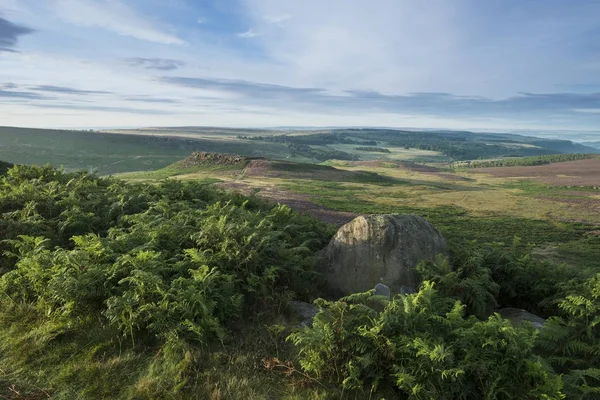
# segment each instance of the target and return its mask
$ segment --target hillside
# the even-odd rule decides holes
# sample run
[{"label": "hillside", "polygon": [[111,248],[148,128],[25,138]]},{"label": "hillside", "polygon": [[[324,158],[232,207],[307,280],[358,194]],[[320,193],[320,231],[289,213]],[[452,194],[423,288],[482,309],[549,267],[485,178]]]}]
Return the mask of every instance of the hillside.
[{"label": "hillside", "polygon": [[61,165],[70,171],[83,169],[94,171],[102,175],[133,171],[146,171],[155,170],[169,165],[187,156],[195,151],[234,153],[257,157],[267,156],[272,157],[286,157],[290,154],[283,145],[277,144],[257,145],[248,141],[239,140],[229,141],[212,138],[186,138],[162,135],[146,135],[112,134],[99,132],[48,130],[0,127],[0,158],[9,162],[23,164],[43,164]]},{"label": "hillside", "polygon": [[513,156],[532,156],[567,153],[600,153],[600,150],[565,141],[541,139],[523,136],[503,134],[477,134],[469,132],[414,132],[379,129],[344,129],[305,131],[258,130],[196,127],[172,128],[153,128],[104,132],[47,130],[0,127],[0,159],[17,164],[62,165],[69,171],[83,169],[105,175],[136,171],[153,171],[170,165],[194,152],[213,152],[238,154],[245,157],[260,157],[268,159],[310,163],[319,163],[331,160],[359,161],[382,160],[393,162],[408,161],[426,163],[434,163]]},{"label": "hillside", "polygon": [[[318,165],[245,158],[229,154],[195,153],[171,167],[196,172],[149,184],[27,166],[0,180],[0,249],[7,255],[0,262],[0,396],[8,398],[223,399],[227,398],[284,399],[411,399],[414,392],[428,388],[426,398],[462,398],[466,392],[478,399],[490,393],[509,398],[593,399],[586,394],[600,392],[600,333],[594,322],[600,319],[598,222],[581,223],[546,215],[526,216],[528,200],[538,212],[558,196],[573,196],[573,191],[536,185],[534,181],[489,177],[480,171],[455,172],[409,163],[347,161]],[[419,264],[416,270],[424,282],[414,294],[399,294],[388,300],[367,291],[344,298],[317,299],[313,325],[303,327],[295,304],[326,296],[320,253],[336,229],[259,196],[265,187],[307,195],[313,203],[324,202],[332,209],[362,212],[421,214],[437,226],[448,240],[452,257]],[[514,326],[494,311],[524,309],[548,319],[539,333],[529,324]],[[491,213],[476,206],[486,195],[488,200],[513,196],[518,206]],[[202,178],[212,178],[258,190],[246,196],[222,190]],[[437,193],[460,205],[451,206],[428,203]],[[522,168],[561,167],[568,162]]]}]

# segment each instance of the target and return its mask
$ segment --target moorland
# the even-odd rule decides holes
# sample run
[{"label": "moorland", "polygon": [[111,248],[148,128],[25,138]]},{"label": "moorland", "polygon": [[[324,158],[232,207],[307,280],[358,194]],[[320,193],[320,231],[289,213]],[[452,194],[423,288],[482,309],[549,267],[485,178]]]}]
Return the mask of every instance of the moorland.
[{"label": "moorland", "polygon": [[[0,395],[7,398],[95,398],[302,399],[365,398],[466,399],[553,398],[594,399],[600,393],[600,150],[564,140],[549,140],[517,135],[445,131],[423,132],[378,129],[266,130],[185,127],[93,132],[0,128],[0,194],[2,260],[0,267]],[[424,217],[441,231],[452,249],[450,258],[418,267],[424,282],[419,292],[384,300],[365,293],[342,299],[317,300],[320,310],[312,327],[302,329],[288,303],[293,299],[310,302],[324,295],[316,255],[340,225],[366,213],[413,213]],[[540,331],[528,325],[518,327],[486,310],[504,307],[521,308],[548,319]]]}]

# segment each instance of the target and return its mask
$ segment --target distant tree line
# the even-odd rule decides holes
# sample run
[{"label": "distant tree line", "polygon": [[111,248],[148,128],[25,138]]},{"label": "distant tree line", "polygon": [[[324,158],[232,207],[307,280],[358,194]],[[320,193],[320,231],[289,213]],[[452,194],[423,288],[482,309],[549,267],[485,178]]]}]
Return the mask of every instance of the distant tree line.
[{"label": "distant tree line", "polygon": [[493,167],[527,166],[531,166],[562,162],[573,161],[594,158],[598,157],[598,155],[592,154],[557,154],[553,155],[549,155],[513,158],[505,158],[496,160],[476,161],[463,162],[459,163],[454,163],[454,167],[478,168]]},{"label": "distant tree line", "polygon": [[390,150],[386,148],[376,147],[362,146],[361,146],[353,148],[356,150],[370,152],[387,153],[391,153],[391,151]]},{"label": "distant tree line", "polygon": [[[500,135],[495,136],[465,132],[420,132],[380,129],[341,129],[332,131],[298,136],[285,135],[246,137],[245,139],[292,144],[311,146],[323,146],[337,144],[356,144],[362,146],[376,146],[382,142],[391,147],[412,148],[439,152],[455,160],[471,160],[508,157],[522,157],[548,155],[566,153],[575,153],[586,148],[565,140],[552,140],[532,138],[525,138],[521,141]],[[527,143],[532,146],[522,146]]]}]

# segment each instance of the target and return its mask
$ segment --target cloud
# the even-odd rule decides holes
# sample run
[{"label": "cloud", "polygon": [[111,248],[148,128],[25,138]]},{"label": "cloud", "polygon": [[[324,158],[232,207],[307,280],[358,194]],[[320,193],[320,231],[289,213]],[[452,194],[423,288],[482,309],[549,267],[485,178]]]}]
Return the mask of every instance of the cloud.
[{"label": "cloud", "polygon": [[142,109],[130,107],[106,106],[95,105],[65,104],[42,104],[32,103],[31,106],[49,109],[57,109],[76,110],[91,111],[112,112],[149,115],[171,115],[173,112],[155,109]]},{"label": "cloud", "polygon": [[275,107],[283,111],[297,109],[313,112],[333,112],[344,113],[373,112],[394,113],[408,115],[436,115],[462,117],[515,117],[538,116],[551,114],[573,114],[574,108],[581,112],[593,113],[597,111],[583,111],[600,109],[600,93],[585,94],[575,93],[552,93],[546,94],[524,93],[500,99],[489,98],[482,96],[465,96],[448,93],[428,92],[420,92],[403,95],[385,94],[371,90],[346,89],[336,93],[329,92],[324,88],[294,87],[239,80],[180,77],[161,77],[158,81],[189,88],[232,93],[243,103]]},{"label": "cloud", "polygon": [[241,38],[252,38],[260,35],[261,34],[252,29],[250,29],[245,32],[241,33],[240,32],[237,36]]},{"label": "cloud", "polygon": [[20,86],[14,83],[3,83],[5,84],[0,84],[0,90],[7,89],[16,89],[20,87]]},{"label": "cloud", "polygon": [[9,91],[0,89],[0,98],[17,99],[33,99],[40,100],[45,99],[49,99],[51,98],[35,93],[19,91]]},{"label": "cloud", "polygon": [[[556,0],[525,2],[517,0],[507,0],[503,2],[470,0],[451,2],[444,0],[379,0],[376,6],[368,2],[340,0],[306,0],[302,1],[242,0],[247,17],[246,23],[262,35],[255,42],[274,65],[287,67],[289,81],[332,88],[355,87],[360,89],[396,93],[439,91],[501,97],[513,95],[518,91],[541,92],[549,90],[553,84],[596,79],[598,69],[581,70],[581,65],[598,65],[596,36],[600,25],[597,16],[600,12],[600,1],[586,2],[579,7],[572,7],[564,1]],[[275,29],[271,20],[284,14],[293,16]]]},{"label": "cloud", "polygon": [[291,18],[291,15],[287,14],[281,14],[277,15],[268,15],[263,18],[269,23],[278,25],[283,23]]},{"label": "cloud", "polygon": [[123,36],[128,36],[141,40],[164,44],[171,44],[182,45],[186,42],[175,35],[158,28],[146,17],[120,0],[101,1],[103,0],[54,0],[58,15],[65,21],[75,25],[86,27],[99,27]]},{"label": "cloud", "polygon": [[159,58],[145,58],[137,57],[135,58],[130,58],[125,60],[125,63],[133,67],[141,67],[146,69],[168,71],[177,69],[186,65],[183,61],[171,59]]},{"label": "cloud", "polygon": [[1,17],[0,18],[0,52],[17,52],[14,49],[20,36],[32,33],[35,31],[27,27],[15,24]]},{"label": "cloud", "polygon": [[311,94],[317,95],[323,91],[323,89],[313,88],[297,88],[285,86],[239,80],[208,78],[174,77],[169,77],[165,76],[158,79],[161,82],[191,88],[229,92],[252,98],[257,97],[268,97],[272,96],[285,97],[296,97]]},{"label": "cloud", "polygon": [[600,114],[600,108],[597,108],[593,109],[575,109],[572,111],[583,113]]},{"label": "cloud", "polygon": [[133,96],[129,97],[125,97],[125,100],[135,102],[156,103],[177,104],[181,103],[179,100],[164,98],[145,96]]},{"label": "cloud", "polygon": [[83,95],[108,94],[112,94],[112,92],[104,91],[87,90],[83,90],[72,88],[59,86],[47,85],[40,85],[36,86],[28,86],[29,90],[37,91],[68,94]]}]

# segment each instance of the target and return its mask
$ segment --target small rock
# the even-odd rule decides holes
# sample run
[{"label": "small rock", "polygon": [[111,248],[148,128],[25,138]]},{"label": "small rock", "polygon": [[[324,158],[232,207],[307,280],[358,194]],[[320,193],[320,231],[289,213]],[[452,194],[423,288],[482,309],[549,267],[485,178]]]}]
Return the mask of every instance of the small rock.
[{"label": "small rock", "polygon": [[390,288],[386,285],[381,283],[378,283],[375,287],[375,292],[374,294],[378,296],[384,296],[389,299],[390,297],[391,299],[391,292]]},{"label": "small rock", "polygon": [[292,310],[302,318],[303,320],[299,326],[308,326],[308,327],[312,326],[312,321],[315,316],[318,312],[319,308],[313,304],[305,302],[299,301],[291,301],[289,304]]},{"label": "small rock", "polygon": [[543,318],[529,312],[525,310],[514,308],[506,308],[496,311],[502,318],[510,320],[514,326],[519,326],[525,321],[529,321],[532,325],[534,327],[538,329],[542,328],[546,320]]}]

